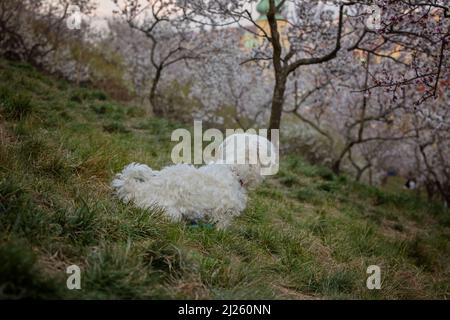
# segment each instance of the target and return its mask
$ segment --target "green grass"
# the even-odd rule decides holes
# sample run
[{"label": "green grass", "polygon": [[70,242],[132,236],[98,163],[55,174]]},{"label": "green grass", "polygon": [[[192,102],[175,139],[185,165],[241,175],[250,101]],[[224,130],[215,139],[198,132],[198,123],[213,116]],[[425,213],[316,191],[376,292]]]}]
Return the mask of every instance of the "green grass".
[{"label": "green grass", "polygon": [[[109,184],[114,174],[133,161],[146,163],[157,169],[170,163],[170,132],[181,125],[166,120],[153,118],[140,108],[121,105],[96,90],[75,87],[68,83],[45,76],[28,66],[0,60],[0,298],[109,298],[280,299],[353,298],[357,299],[450,298],[450,214],[438,205],[427,203],[403,191],[387,191],[355,183],[345,176],[336,176],[326,168],[310,165],[295,155],[283,156],[279,174],[249,193],[248,209],[226,230],[220,231],[204,226],[195,227],[168,222],[158,210],[142,210],[121,203],[113,197]],[[66,287],[66,268],[74,263],[82,269],[82,290],[69,291]],[[382,289],[371,291],[366,288],[367,266],[377,264],[382,269]]]}]

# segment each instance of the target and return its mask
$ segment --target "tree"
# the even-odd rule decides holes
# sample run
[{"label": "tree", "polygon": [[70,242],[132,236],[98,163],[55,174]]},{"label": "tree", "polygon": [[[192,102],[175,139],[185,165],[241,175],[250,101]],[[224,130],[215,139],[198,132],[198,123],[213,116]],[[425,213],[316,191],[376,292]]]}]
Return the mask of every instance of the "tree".
[{"label": "tree", "polygon": [[[339,1],[337,5],[324,5],[320,2],[277,0],[267,0],[269,5],[266,13],[269,29],[264,29],[246,6],[247,1],[187,1],[182,2],[182,6],[190,9],[188,18],[198,23],[219,26],[237,24],[246,30],[254,32],[257,37],[264,38],[270,46],[262,46],[249,61],[271,61],[275,81],[273,91],[269,129],[279,129],[285,100],[286,86],[291,73],[307,66],[326,63],[336,59],[344,46],[347,51],[360,50],[370,52],[375,56],[389,60],[419,72],[415,78],[399,79],[387,72],[374,76],[374,84],[365,91],[377,87],[384,87],[396,92],[402,86],[418,80],[436,96],[441,79],[448,79],[448,72],[445,66],[448,54],[448,8],[437,1],[387,1],[383,0],[367,1]],[[294,12],[288,24],[288,45],[284,45],[284,39],[280,31],[280,22],[276,17],[284,6]],[[369,26],[366,20],[374,14],[369,5],[378,5],[381,11],[379,30]],[[432,72],[422,72],[431,66],[424,67],[419,64],[425,53],[435,68]],[[391,55],[393,50],[398,50],[401,45],[402,54],[413,57],[410,61],[400,60]],[[194,15],[201,15],[203,19],[194,19]],[[429,22],[436,17],[440,18],[434,22]],[[417,20],[417,15],[423,19]],[[407,43],[414,43],[413,47]],[[424,97],[430,96],[429,92]]]},{"label": "tree", "polygon": [[201,113],[196,115],[204,120],[211,119],[221,123],[226,126],[234,125],[246,130],[264,125],[268,117],[271,99],[266,94],[271,91],[272,81],[264,73],[264,68],[254,64],[240,64],[250,55],[239,47],[242,34],[239,29],[227,28],[228,29],[203,32],[202,38],[208,51],[215,53],[205,55],[191,64],[191,97],[197,100],[201,106]]},{"label": "tree", "polygon": [[149,94],[149,100],[153,108],[154,114],[158,116],[163,116],[165,112],[164,108],[158,98],[158,87],[163,74],[168,67],[179,62],[197,58],[196,48],[198,50],[199,44],[194,42],[195,38],[193,33],[182,16],[176,0],[147,0],[145,5],[141,5],[140,1],[130,0],[114,0],[119,9],[116,13],[123,17],[128,25],[132,28],[142,33],[150,42],[149,55],[151,64],[153,68],[153,72]]},{"label": "tree", "polygon": [[92,1],[88,0],[64,0],[50,1],[40,0],[36,1],[26,0],[5,0],[0,3],[0,54],[9,57],[26,61],[39,66],[43,67],[46,58],[57,51],[74,33],[69,30],[66,25],[66,20],[70,15],[69,9],[71,5],[76,5],[80,10],[80,12],[89,13],[94,7]]}]

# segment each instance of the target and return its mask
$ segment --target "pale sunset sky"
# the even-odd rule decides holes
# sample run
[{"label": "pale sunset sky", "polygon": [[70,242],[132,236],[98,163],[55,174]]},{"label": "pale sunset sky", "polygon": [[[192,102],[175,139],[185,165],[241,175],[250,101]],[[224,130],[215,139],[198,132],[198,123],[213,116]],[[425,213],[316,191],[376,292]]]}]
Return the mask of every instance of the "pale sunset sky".
[{"label": "pale sunset sky", "polygon": [[97,8],[98,6],[96,13],[100,16],[102,16],[107,17],[112,15],[112,12],[116,7],[112,0],[97,0]]},{"label": "pale sunset sky", "polygon": [[[112,15],[112,11],[117,7],[112,0],[96,0],[97,6],[96,15],[104,17],[107,17]],[[256,10],[253,8],[251,8],[252,15],[254,14],[257,16]],[[148,2],[146,0],[142,0],[143,4],[144,3]],[[251,6],[254,7],[254,6],[255,5]]]}]

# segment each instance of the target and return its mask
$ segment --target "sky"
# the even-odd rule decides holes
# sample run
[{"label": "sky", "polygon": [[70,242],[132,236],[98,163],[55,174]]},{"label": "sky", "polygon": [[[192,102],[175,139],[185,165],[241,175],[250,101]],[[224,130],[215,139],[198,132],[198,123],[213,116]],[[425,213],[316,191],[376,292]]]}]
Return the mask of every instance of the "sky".
[{"label": "sky", "polygon": [[97,15],[100,16],[104,17],[108,17],[112,15],[112,12],[116,7],[112,0],[97,0],[97,4],[98,6],[96,12]]},{"label": "sky", "polygon": [[[96,15],[99,16],[104,17],[108,17],[112,15],[112,11],[117,7],[112,0],[96,0],[97,6]],[[144,3],[148,1],[140,0]],[[256,10],[252,10],[255,14],[256,14]]]},{"label": "sky", "polygon": [[[101,20],[113,16],[113,10],[117,9],[117,7],[112,0],[96,0],[97,8],[93,15],[94,17],[99,18],[98,20],[94,19],[93,23],[95,27],[102,29],[106,27],[106,22]],[[256,18],[260,15],[257,12],[254,3],[248,8],[254,18]],[[146,4],[148,0],[139,0]],[[244,21],[243,25],[251,24],[248,22]]]},{"label": "sky", "polygon": [[[117,5],[111,0],[96,0],[97,7],[95,11],[90,17],[94,16],[94,20],[91,20],[91,24],[94,28],[101,29],[107,28],[107,23],[103,19],[113,16],[113,10],[117,10]],[[256,11],[253,5],[249,8],[255,18],[259,15]],[[140,0],[144,5],[149,0]]]}]

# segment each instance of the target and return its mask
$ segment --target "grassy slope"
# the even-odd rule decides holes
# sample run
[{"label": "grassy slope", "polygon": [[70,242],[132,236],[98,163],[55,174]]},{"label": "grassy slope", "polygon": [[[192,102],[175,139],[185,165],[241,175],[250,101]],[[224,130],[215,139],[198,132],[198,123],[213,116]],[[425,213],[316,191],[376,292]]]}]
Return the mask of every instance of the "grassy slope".
[{"label": "grassy slope", "polygon": [[[28,66],[0,60],[0,297],[124,298],[372,298],[449,298],[450,269],[450,214],[402,193],[388,193],[333,176],[327,169],[310,166],[295,156],[284,157],[279,175],[251,192],[248,209],[227,231],[221,231],[166,222],[159,213],[139,210],[114,200],[108,185],[113,175],[129,162],[138,161],[159,168],[170,163],[170,133],[177,125],[149,117],[140,109],[121,106],[95,90],[73,88],[67,83],[44,76]],[[65,286],[65,267],[77,263],[82,269],[82,291],[68,291]],[[366,267],[376,263],[382,268],[383,288],[377,292],[365,289]]]}]

